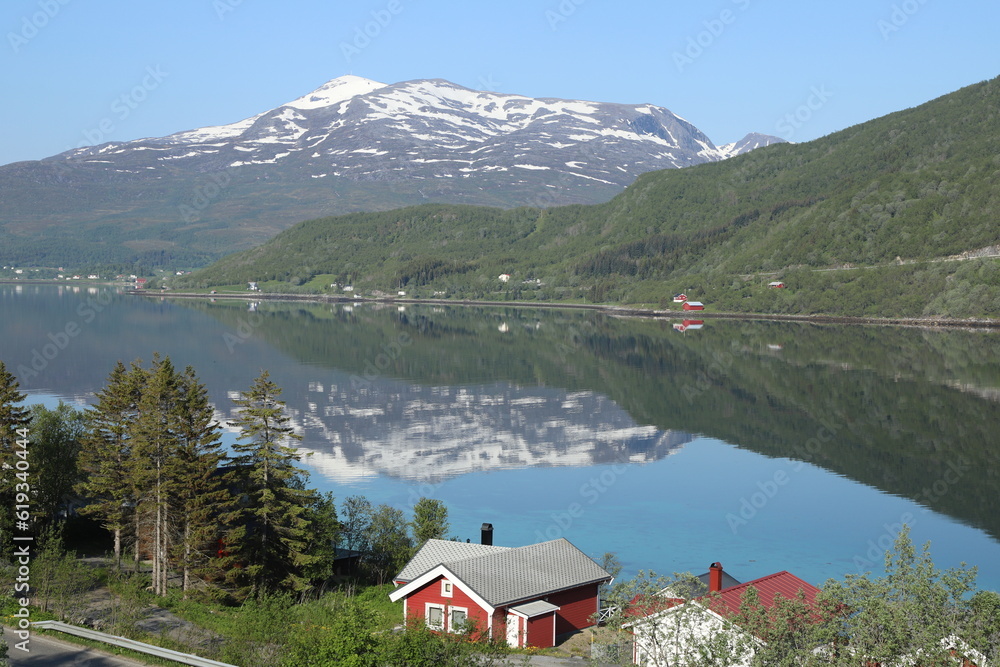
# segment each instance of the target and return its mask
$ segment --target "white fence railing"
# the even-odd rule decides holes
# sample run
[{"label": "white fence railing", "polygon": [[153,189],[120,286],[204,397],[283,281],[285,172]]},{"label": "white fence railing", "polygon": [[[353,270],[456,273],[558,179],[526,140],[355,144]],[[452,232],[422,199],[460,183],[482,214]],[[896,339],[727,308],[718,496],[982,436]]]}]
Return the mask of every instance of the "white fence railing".
[{"label": "white fence railing", "polygon": [[237,666],[193,655],[179,652],[153,645],[80,627],[57,621],[39,621],[31,624],[36,628],[57,631],[155,656],[164,658],[195,667],[237,667]]},{"label": "white fence railing", "polygon": [[607,607],[601,608],[598,612],[596,616],[596,622],[600,625],[606,624],[607,622],[617,610],[617,607]]}]

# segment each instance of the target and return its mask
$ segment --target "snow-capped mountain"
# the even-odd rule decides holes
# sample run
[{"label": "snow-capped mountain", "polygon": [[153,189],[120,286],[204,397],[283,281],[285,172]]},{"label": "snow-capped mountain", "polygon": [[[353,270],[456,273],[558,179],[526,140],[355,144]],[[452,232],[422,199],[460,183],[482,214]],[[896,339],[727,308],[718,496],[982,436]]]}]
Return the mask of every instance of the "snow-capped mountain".
[{"label": "snow-capped mountain", "polygon": [[133,249],[226,251],[251,246],[295,223],[308,218],[360,210],[374,210],[430,201],[506,206],[545,206],[606,201],[644,172],[720,160],[780,139],[753,134],[738,143],[717,147],[693,125],[663,107],[535,98],[467,89],[440,79],[411,81],[389,85],[354,76],[342,76],[295,100],[233,124],[195,129],[165,136],[79,148],[40,162],[17,163],[0,168],[0,193],[9,188],[31,189],[36,194],[0,223],[26,222],[33,227],[59,225],[61,234],[127,224],[125,236]]},{"label": "snow-capped mountain", "polygon": [[532,98],[472,90],[441,80],[421,80],[387,85],[352,75],[334,79],[308,95],[234,124],[181,132],[168,137],[102,145],[69,152],[62,157],[84,161],[127,160],[140,151],[143,168],[194,164],[227,169],[284,163],[308,170],[312,178],[343,177],[356,180],[386,180],[462,178],[493,172],[508,172],[512,184],[531,171],[547,171],[557,179],[567,176],[622,187],[647,170],[682,167],[729,157],[777,140],[754,133],[736,143],[717,148],[692,124],[660,107]]},{"label": "snow-capped mountain", "polygon": [[736,142],[727,143],[717,147],[719,152],[723,158],[727,158],[742,154],[756,149],[776,143],[787,143],[784,139],[770,135],[766,135],[755,132],[751,132],[740,140]]}]

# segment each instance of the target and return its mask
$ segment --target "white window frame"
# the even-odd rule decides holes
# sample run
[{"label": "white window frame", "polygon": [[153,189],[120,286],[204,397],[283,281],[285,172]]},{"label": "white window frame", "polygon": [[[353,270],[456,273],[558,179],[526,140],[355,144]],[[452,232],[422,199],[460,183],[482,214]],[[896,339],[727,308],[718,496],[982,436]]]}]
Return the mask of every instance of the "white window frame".
[{"label": "white window frame", "polygon": [[458,632],[453,621],[453,614],[457,611],[465,614],[464,626],[468,626],[469,620],[469,614],[467,608],[448,605],[447,615],[448,621],[448,632]]},{"label": "white window frame", "polygon": [[441,596],[449,598],[453,597],[453,583],[445,579],[441,580]]},{"label": "white window frame", "polygon": [[[445,605],[427,602],[429,603],[425,603],[425,623],[427,627],[433,630],[444,630],[447,618]],[[432,624],[430,617],[430,613],[431,609],[438,609],[441,613],[441,624],[439,625]]]}]

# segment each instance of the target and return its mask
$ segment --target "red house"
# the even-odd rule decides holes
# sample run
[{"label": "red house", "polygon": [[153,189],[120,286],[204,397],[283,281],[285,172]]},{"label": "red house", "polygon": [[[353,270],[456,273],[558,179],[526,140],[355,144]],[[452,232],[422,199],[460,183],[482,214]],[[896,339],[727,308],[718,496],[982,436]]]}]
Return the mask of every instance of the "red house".
[{"label": "red house", "polygon": [[768,284],[768,287],[773,288],[784,288],[786,287],[783,281],[773,281]]},{"label": "red house", "polygon": [[682,306],[683,310],[687,311],[704,310],[704,306],[701,302],[693,301],[687,301]]},{"label": "red house", "polygon": [[430,628],[446,632],[458,632],[468,628],[497,637],[505,637],[511,647],[533,646],[541,648],[554,646],[557,635],[591,626],[600,606],[598,585],[613,580],[612,576],[567,540],[561,539],[515,548],[430,539],[407,564],[394,580],[399,587],[389,595],[392,601],[404,600],[404,618],[421,620]]}]

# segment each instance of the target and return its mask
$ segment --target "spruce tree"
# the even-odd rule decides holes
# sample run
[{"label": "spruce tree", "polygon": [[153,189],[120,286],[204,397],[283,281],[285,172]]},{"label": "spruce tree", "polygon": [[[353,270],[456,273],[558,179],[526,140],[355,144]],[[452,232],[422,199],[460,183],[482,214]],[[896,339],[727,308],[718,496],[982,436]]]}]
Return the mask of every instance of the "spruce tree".
[{"label": "spruce tree", "polygon": [[309,523],[306,510],[314,495],[304,488],[306,473],[295,465],[300,456],[287,442],[301,439],[288,424],[290,419],[284,414],[284,403],[279,398],[281,391],[264,370],[247,391],[234,401],[237,406],[238,417],[229,424],[240,429],[240,441],[233,445],[233,462],[240,492],[236,508],[226,517],[231,528],[227,540],[227,547],[234,566],[230,571],[231,580],[238,585],[242,596],[258,596],[281,588],[302,591],[308,586],[302,570],[315,559],[307,554]]},{"label": "spruce tree", "polygon": [[137,511],[142,520],[140,537],[146,536],[153,565],[153,593],[160,595],[166,594],[170,556],[174,543],[174,519],[172,502],[177,492],[177,481],[171,473],[171,468],[179,454],[181,443],[179,423],[180,401],[180,379],[168,356],[162,360],[155,358],[139,402],[139,414],[132,427],[133,444],[129,472],[139,491]]},{"label": "spruce tree", "polygon": [[180,378],[177,418],[177,433],[179,444],[175,458],[169,462],[170,472],[176,491],[174,502],[178,536],[173,556],[182,570],[182,589],[187,593],[192,585],[192,577],[207,573],[212,560],[206,556],[220,535],[216,527],[216,517],[225,512],[231,502],[227,479],[221,472],[220,464],[224,459],[220,438],[221,427],[215,419],[206,389],[198,380],[193,369],[189,365]]},{"label": "spruce tree", "polygon": [[79,456],[79,464],[84,480],[76,486],[77,490],[89,503],[78,511],[82,514],[96,516],[113,535],[115,560],[120,567],[124,541],[131,529],[134,538],[136,487],[128,473],[132,447],[131,427],[138,415],[138,404],[147,373],[136,361],[128,369],[120,360],[109,375],[105,388],[95,393],[97,400],[85,415],[87,429]]}]

